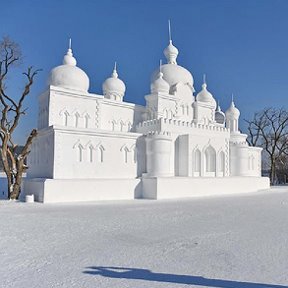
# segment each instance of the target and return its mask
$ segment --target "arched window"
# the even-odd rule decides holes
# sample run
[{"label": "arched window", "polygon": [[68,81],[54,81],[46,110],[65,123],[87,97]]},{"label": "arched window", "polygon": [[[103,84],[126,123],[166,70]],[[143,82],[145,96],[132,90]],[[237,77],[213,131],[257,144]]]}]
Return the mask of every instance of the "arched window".
[{"label": "arched window", "polygon": [[169,117],[168,110],[166,108],[164,111],[164,116],[167,120]]},{"label": "arched window", "polygon": [[127,147],[126,146],[123,150],[124,156],[124,163],[128,163],[129,153],[129,151]]},{"label": "arched window", "polygon": [[125,125],[123,121],[120,121],[120,131],[122,132],[124,128],[124,124]]},{"label": "arched window", "polygon": [[199,149],[197,149],[196,151],[195,149],[194,156],[194,172],[199,173],[201,172],[201,153]]},{"label": "arched window", "polygon": [[93,151],[94,149],[92,145],[90,146],[89,147],[89,160],[91,164],[93,161],[93,155],[94,157],[93,153],[94,155]]},{"label": "arched window", "polygon": [[77,147],[78,153],[78,160],[79,162],[83,162],[83,148],[81,144],[80,143]]},{"label": "arched window", "polygon": [[222,150],[219,155],[219,172],[220,172],[224,173],[225,169],[225,154]]},{"label": "arched window", "polygon": [[97,150],[98,157],[97,158],[99,163],[103,163],[104,161],[104,152],[105,150],[103,146],[101,145],[100,145]]},{"label": "arched window", "polygon": [[67,128],[68,124],[68,120],[69,114],[66,110],[64,113],[64,126],[66,126]]},{"label": "arched window", "polygon": [[80,116],[78,112],[76,112],[75,115],[75,127],[78,127],[79,125],[79,120]]},{"label": "arched window", "polygon": [[85,124],[84,122],[85,128],[87,128],[89,127],[89,118],[90,118],[88,114],[87,113],[84,117]]},{"label": "arched window", "polygon": [[128,128],[128,132],[130,132],[132,128],[132,125],[130,121],[127,123]]},{"label": "arched window", "polygon": [[205,151],[205,167],[206,172],[215,172],[216,170],[216,153],[213,147],[211,146],[209,146]]},{"label": "arched window", "polygon": [[115,131],[116,121],[114,120],[110,123],[112,123],[112,131]]}]

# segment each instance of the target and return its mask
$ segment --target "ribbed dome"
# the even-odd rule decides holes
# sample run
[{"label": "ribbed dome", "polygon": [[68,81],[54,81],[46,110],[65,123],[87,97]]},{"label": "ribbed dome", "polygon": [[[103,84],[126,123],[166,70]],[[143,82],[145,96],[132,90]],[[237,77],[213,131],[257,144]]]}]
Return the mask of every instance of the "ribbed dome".
[{"label": "ribbed dome", "polygon": [[64,57],[63,61],[63,65],[58,66],[52,69],[48,78],[48,85],[51,85],[79,91],[87,92],[89,88],[89,79],[86,73],[82,70],[76,66],[76,60],[73,56],[71,48],[69,48],[66,55]]},{"label": "ribbed dome", "polygon": [[240,115],[240,111],[235,107],[234,101],[232,101],[230,106],[226,112],[225,113],[227,119],[233,119],[238,120]]},{"label": "ribbed dome", "polygon": [[209,105],[213,106],[214,110],[216,107],[216,102],[213,96],[207,89],[207,85],[205,82],[202,86],[202,90],[197,94],[196,99],[197,101],[209,104]]},{"label": "ribbed dome", "polygon": [[153,83],[152,81],[151,88],[151,93],[164,93],[169,94],[170,87],[168,83],[163,79],[163,74],[164,73],[160,72],[158,77]]},{"label": "ribbed dome", "polygon": [[113,72],[111,76],[105,80],[102,86],[103,93],[106,98],[112,98],[109,96],[114,95],[116,95],[121,97],[121,99],[124,95],[126,90],[126,87],[124,83],[121,79],[118,78],[118,74],[116,68],[116,64],[113,71]]}]

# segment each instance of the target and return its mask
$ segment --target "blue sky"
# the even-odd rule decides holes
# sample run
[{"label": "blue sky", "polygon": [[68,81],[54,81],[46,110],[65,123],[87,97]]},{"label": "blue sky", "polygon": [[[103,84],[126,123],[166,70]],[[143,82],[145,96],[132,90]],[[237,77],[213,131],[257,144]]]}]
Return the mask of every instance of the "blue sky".
[{"label": "blue sky", "polygon": [[[178,63],[192,72],[197,93],[201,87],[203,72],[207,75],[208,88],[220,103],[223,111],[228,108],[233,92],[236,105],[241,111],[241,127],[245,130],[243,119],[251,118],[254,112],[269,106],[288,108],[288,1],[284,0],[186,0],[102,0],[69,0],[1,0],[0,36],[8,35],[21,45],[25,58],[22,66],[13,71],[19,73],[30,65],[43,69],[37,78],[31,94],[25,103],[29,109],[17,132],[16,140],[21,142],[37,122],[38,105],[37,100],[39,93],[45,90],[47,77],[51,68],[60,64],[68,46],[68,38],[72,37],[72,48],[79,65],[90,76],[90,92],[101,94],[102,82],[110,75],[115,61],[117,61],[119,77],[126,83],[126,101],[144,104],[144,95],[149,92],[151,74],[158,67],[159,59],[164,59],[163,50],[168,44],[168,28],[167,21],[171,18],[173,43],[179,50]],[[16,98],[24,82],[20,79],[11,77],[10,90]]]}]

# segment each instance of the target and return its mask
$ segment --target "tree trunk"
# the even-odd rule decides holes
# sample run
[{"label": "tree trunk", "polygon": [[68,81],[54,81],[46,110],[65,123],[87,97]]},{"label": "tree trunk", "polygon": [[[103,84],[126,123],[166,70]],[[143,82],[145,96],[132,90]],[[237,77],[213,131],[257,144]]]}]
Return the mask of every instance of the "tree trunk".
[{"label": "tree trunk", "polygon": [[270,173],[269,172],[270,181],[271,185],[274,185],[275,183],[275,179],[276,181],[275,176],[276,169],[275,165],[276,167],[276,162],[274,158],[275,157],[271,157],[270,162],[271,160]]},{"label": "tree trunk", "polygon": [[15,182],[13,185],[13,189],[11,193],[10,194],[10,199],[13,200],[18,200],[19,196],[21,192],[21,180],[20,183]]},{"label": "tree trunk", "polygon": [[13,180],[14,180],[13,185],[13,191],[11,192],[10,199],[17,200],[18,200],[21,192],[21,188],[23,172],[24,168],[24,160],[18,160],[17,163],[17,172]]}]

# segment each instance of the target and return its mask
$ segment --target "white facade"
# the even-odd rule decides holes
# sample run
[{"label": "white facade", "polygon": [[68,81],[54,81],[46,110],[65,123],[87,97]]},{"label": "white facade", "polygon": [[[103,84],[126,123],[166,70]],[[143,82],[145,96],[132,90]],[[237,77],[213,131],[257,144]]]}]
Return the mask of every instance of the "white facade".
[{"label": "white facade", "polygon": [[29,167],[23,190],[27,194],[34,194],[36,200],[44,202],[86,201],[115,199],[192,197],[198,195],[228,194],[254,191],[269,188],[269,179],[261,177],[261,149],[248,146],[245,134],[241,134],[238,129],[239,111],[232,102],[230,107],[224,115],[204,81],[201,92],[194,96],[193,78],[190,72],[177,64],[178,49],[170,41],[168,47],[163,51],[168,61],[152,74],[151,93],[145,96],[146,107],[125,102],[125,84],[118,77],[115,65],[112,75],[103,84],[103,95],[89,93],[89,79],[85,72],[77,67],[70,47],[64,57],[63,64],[53,69],[50,74],[46,91],[39,98],[39,119],[38,124],[39,134],[33,143],[28,162]]}]

